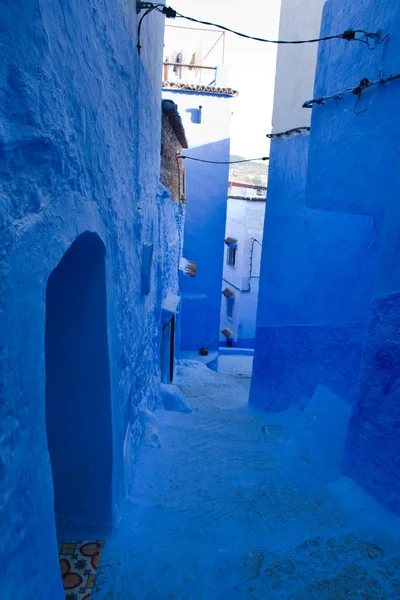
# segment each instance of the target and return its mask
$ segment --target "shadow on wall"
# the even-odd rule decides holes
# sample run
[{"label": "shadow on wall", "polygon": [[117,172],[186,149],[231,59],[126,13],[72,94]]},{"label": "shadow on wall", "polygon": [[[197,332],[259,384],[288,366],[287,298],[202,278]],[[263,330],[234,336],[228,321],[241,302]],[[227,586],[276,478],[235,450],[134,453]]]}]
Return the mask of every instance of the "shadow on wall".
[{"label": "shadow on wall", "polygon": [[57,535],[65,535],[78,530],[80,534],[91,533],[99,534],[110,529],[112,524],[111,498],[112,454],[110,379],[107,332],[105,259],[105,246],[97,234],[85,232],[74,241],[48,279],[46,298],[46,325],[45,344],[46,366],[46,419],[48,446],[53,474]]},{"label": "shadow on wall", "polygon": [[194,108],[186,109],[186,112],[190,114],[191,122],[197,124],[201,124],[202,120],[202,107],[201,104],[198,108]]},{"label": "shadow on wall", "polygon": [[[221,302],[221,284],[223,268],[229,170],[229,164],[211,164],[187,160],[185,162],[187,203],[184,236],[183,254],[186,259],[197,263],[197,273],[195,278],[181,276],[182,308],[181,337],[181,349],[186,350],[197,350],[204,347],[211,351],[218,349]],[[228,138],[219,141],[189,149],[186,154],[192,157],[209,161],[229,161],[230,142]]]}]

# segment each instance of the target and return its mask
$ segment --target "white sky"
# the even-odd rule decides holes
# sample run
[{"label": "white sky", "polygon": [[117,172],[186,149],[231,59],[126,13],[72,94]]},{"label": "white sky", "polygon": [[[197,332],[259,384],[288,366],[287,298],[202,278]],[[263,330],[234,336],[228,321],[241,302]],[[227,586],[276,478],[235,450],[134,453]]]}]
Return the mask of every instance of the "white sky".
[{"label": "white sky", "polygon": [[[226,39],[225,64],[229,66],[229,86],[237,90],[239,95],[233,102],[231,153],[251,158],[260,157],[269,153],[269,142],[265,135],[271,131],[271,126],[276,60],[276,45],[246,40],[227,32]],[[281,0],[170,0],[168,4],[183,14],[204,20],[218,23],[254,36],[274,39],[278,38],[280,6]],[[167,20],[166,24],[196,27],[194,23],[180,19],[173,21]]]}]

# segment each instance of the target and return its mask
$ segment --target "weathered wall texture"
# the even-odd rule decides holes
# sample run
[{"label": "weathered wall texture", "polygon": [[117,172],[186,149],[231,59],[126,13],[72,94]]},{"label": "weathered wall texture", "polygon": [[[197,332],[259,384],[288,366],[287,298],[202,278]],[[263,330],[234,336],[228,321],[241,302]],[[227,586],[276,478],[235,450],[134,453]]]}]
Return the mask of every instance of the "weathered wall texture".
[{"label": "weathered wall texture", "polygon": [[[353,403],[343,470],[395,512],[400,512],[400,471],[398,435],[400,427],[400,274],[398,257],[400,240],[399,183],[398,109],[400,86],[395,82],[364,92],[360,98],[351,93],[341,99],[314,106],[312,113],[311,135],[272,142],[268,203],[262,264],[254,374],[251,397],[253,403],[268,410],[284,408],[292,403],[305,403],[320,382]],[[353,88],[365,77],[372,81],[398,72],[400,7],[390,0],[361,2],[328,0],[323,13],[322,36],[333,35],[350,28],[381,32],[381,43],[373,52],[363,44],[336,41],[320,44],[315,89],[309,98],[330,95],[347,88]]]},{"label": "weathered wall texture", "polygon": [[[399,459],[400,401],[400,296],[399,253],[400,236],[399,185],[399,148],[398,137],[400,126],[398,107],[400,99],[400,84],[395,82],[364,93],[356,110],[368,109],[362,115],[354,115],[356,97],[351,95],[343,99],[338,106],[327,105],[313,109],[312,142],[310,157],[316,164],[309,182],[312,202],[320,201],[335,210],[368,214],[371,222],[376,222],[382,246],[379,267],[375,275],[376,283],[362,367],[359,376],[359,385],[348,435],[344,471],[381,500],[393,511],[400,512],[400,463]],[[318,94],[351,86],[364,77],[375,79],[400,72],[398,30],[400,23],[400,8],[398,3],[387,1],[375,2],[371,0],[360,3],[329,1],[326,7],[323,32],[330,32],[346,23],[391,35],[390,39],[372,52],[364,52],[363,47],[354,49],[344,47],[334,53],[327,48],[321,49],[318,87]],[[317,176],[321,160],[329,161],[333,168],[325,170],[324,183],[327,193],[319,196],[312,191],[322,183]],[[339,180],[342,193],[334,194],[334,186],[338,188]],[[376,216],[384,213],[384,223]]]},{"label": "weathered wall texture", "polygon": [[[186,191],[187,199],[183,253],[185,258],[197,263],[197,278],[181,277],[182,302],[181,350],[198,351],[202,346],[211,351],[218,349],[221,301],[221,284],[223,264],[229,165],[208,164],[186,160],[184,164],[186,171]],[[163,90],[163,97],[173,100],[177,104],[189,142],[189,149],[184,151],[188,156],[213,161],[229,161],[231,108],[232,108],[232,97],[214,93],[200,93],[184,91]],[[200,123],[198,110],[202,106]]]},{"label": "weathered wall texture", "polygon": [[[283,410],[292,404],[304,404],[313,394],[318,384],[326,385],[349,402],[354,399],[368,321],[379,254],[382,218],[351,214],[328,207],[325,201],[327,194],[335,195],[339,203],[353,174],[350,169],[339,187],[327,187],[328,175],[347,161],[347,146],[336,152],[335,158],[316,165],[315,157],[308,149],[319,132],[319,124],[313,121],[311,133],[272,141],[268,193],[261,272],[253,378],[250,402],[268,410]],[[350,57],[357,66],[361,52],[371,60],[378,60],[380,49],[370,53],[365,45],[338,40],[323,44],[317,74],[317,90],[327,68],[323,53],[329,46],[332,57],[344,51],[346,60],[337,70],[348,70]],[[343,31],[353,25],[359,27],[363,19],[352,17],[337,7],[334,13],[341,15],[342,21],[336,20],[329,31]],[[307,207],[307,181],[317,173],[319,185],[313,191],[322,201],[321,209]],[[276,89],[276,104],[286,97],[287,89],[283,86]],[[302,11],[315,10],[315,3],[304,1]],[[336,122],[330,131],[332,141],[339,134]],[[327,120],[334,110],[325,105],[313,110],[321,112],[328,107]],[[305,68],[299,55],[298,72]],[[296,96],[299,106],[307,98]],[[312,99],[314,91],[309,88],[307,96]],[[278,72],[280,67],[280,56],[278,52]],[[341,87],[348,86],[348,78]],[[319,29],[314,31],[315,36],[319,36]]]},{"label": "weathered wall texture", "polygon": [[172,199],[176,201],[183,200],[184,190],[184,169],[182,159],[176,157],[182,154],[182,147],[177,138],[170,121],[167,116],[163,113],[162,118],[161,158],[161,183],[170,191]]},{"label": "weathered wall texture", "polygon": [[[179,277],[179,262],[182,255],[183,240],[184,234],[185,210],[184,205],[176,202],[171,199],[169,191],[161,185],[157,197],[157,204],[159,212],[159,216],[158,220],[159,226],[158,237],[162,245],[157,266],[157,274],[158,284],[161,289],[161,298],[163,299],[170,293],[180,296]],[[181,312],[179,305],[178,312],[175,316],[175,342],[174,355],[178,360],[180,348]],[[168,318],[172,315],[162,310],[161,317],[161,322]],[[159,343],[161,343],[161,326],[159,333]]]},{"label": "weathered wall texture", "polygon": [[351,402],[356,387],[369,311],[379,247],[379,238],[371,218],[306,209],[306,184],[309,137],[304,135],[284,140],[277,140],[272,143],[270,173],[261,269],[253,379],[250,399],[252,403],[270,410],[283,410],[292,404],[302,403],[312,396],[318,384],[323,384]]},{"label": "weathered wall texture", "polygon": [[[398,97],[399,86],[397,82],[376,88],[372,88],[362,96],[358,103],[355,94],[349,94],[337,103],[333,101],[313,108],[310,147],[310,169],[308,174],[307,206],[332,211],[375,216],[384,215],[387,202],[396,191],[392,188],[390,175],[395,167],[395,158],[398,150],[396,136]],[[361,43],[336,41],[320,45],[317,74],[314,97],[330,95],[345,89],[356,87],[363,78],[378,80],[383,76],[399,73],[397,27],[399,16],[399,5],[391,0],[367,1],[362,3],[336,2],[330,0],[325,4],[322,35],[330,35],[352,27],[374,32],[381,31],[381,41],[387,33],[391,38],[371,52]]]},{"label": "weathered wall texture", "polygon": [[[166,245],[159,222],[169,201],[158,188],[160,162],[162,29],[163,17],[150,15],[143,29],[143,50],[139,61],[136,50],[137,17],[134,3],[124,0],[113,2],[92,0],[2,2],[0,9],[2,59],[0,67],[0,151],[1,355],[1,437],[2,473],[0,506],[3,531],[0,543],[0,558],[3,569],[0,584],[4,597],[24,600],[29,597],[53,600],[64,598],[57,558],[52,478],[46,435],[45,376],[45,347],[46,287],[48,278],[74,240],[85,231],[96,232],[105,247],[106,302],[111,404],[111,446],[107,450],[112,459],[111,479],[106,483],[111,492],[110,520],[100,525],[108,530],[118,522],[119,508],[129,486],[140,436],[142,410],[153,406],[158,393],[159,328],[160,304],[165,288],[178,278],[171,266],[170,282],[159,282],[159,274],[164,268]],[[141,295],[141,257],[143,243],[155,244],[150,295]],[[59,405],[60,412],[69,413],[68,400]],[[29,576],[20,579],[28,564]],[[96,410],[88,417],[96,421]]]}]

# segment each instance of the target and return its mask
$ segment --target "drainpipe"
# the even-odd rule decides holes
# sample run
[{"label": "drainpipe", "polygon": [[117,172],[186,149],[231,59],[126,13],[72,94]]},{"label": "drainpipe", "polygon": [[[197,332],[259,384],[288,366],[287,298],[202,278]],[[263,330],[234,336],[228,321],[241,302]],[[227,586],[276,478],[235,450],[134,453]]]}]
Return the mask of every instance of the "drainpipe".
[{"label": "drainpipe", "polygon": [[249,293],[251,290],[251,280],[252,276],[253,260],[254,248],[254,244],[257,243],[262,247],[262,243],[259,242],[256,238],[252,238],[251,250],[250,254],[249,275],[249,279],[248,288],[246,289],[242,289],[238,287],[224,278],[223,277],[223,281],[227,283],[234,288],[242,293]]}]

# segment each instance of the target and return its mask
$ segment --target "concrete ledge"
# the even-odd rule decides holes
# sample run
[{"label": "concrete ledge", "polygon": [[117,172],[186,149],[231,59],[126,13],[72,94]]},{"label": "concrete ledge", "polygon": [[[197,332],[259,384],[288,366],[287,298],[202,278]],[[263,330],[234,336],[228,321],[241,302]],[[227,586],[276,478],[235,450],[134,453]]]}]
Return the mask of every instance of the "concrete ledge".
[{"label": "concrete ledge", "polygon": [[218,371],[218,357],[219,355],[217,351],[212,351],[206,356],[201,356],[197,350],[193,351],[180,351],[179,360],[194,360],[202,363],[206,365],[210,369],[214,371]]},{"label": "concrete ledge", "polygon": [[220,347],[219,350],[219,354],[222,355],[226,355],[241,356],[239,355],[248,356],[253,356],[254,354],[254,348],[250,348],[230,347],[232,348],[226,347]]}]

